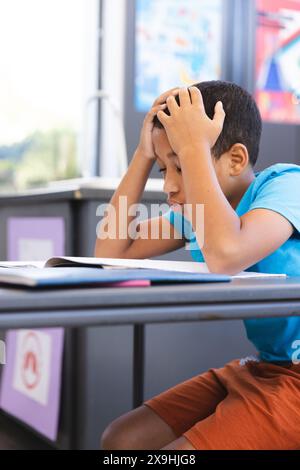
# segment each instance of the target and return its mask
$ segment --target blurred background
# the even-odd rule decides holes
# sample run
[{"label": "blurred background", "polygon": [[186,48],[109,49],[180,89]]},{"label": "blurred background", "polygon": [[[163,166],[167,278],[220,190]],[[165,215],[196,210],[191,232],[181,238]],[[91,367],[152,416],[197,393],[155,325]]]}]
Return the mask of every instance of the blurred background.
[{"label": "blurred background", "polygon": [[[45,0],[0,0],[0,190],[4,192],[44,186],[50,181],[99,176],[119,176],[130,158],[136,146],[143,117],[157,95],[171,87],[212,79],[222,79],[237,82],[255,95],[265,123],[260,164],[261,168],[272,162],[283,161],[298,162],[300,107],[300,2],[296,0]],[[123,127],[126,134],[126,153],[123,144]]]}]

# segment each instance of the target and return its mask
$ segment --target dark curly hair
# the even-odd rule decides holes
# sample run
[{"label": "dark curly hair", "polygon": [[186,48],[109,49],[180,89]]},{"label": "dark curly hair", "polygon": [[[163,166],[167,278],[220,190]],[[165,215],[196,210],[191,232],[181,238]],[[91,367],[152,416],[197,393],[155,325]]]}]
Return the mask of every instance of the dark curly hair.
[{"label": "dark curly hair", "polygon": [[[239,143],[245,145],[248,151],[251,165],[254,166],[258,158],[260,142],[262,130],[262,121],[260,113],[253,97],[245,90],[239,86],[233,83],[221,81],[208,81],[195,84],[195,86],[201,91],[207,115],[212,119],[214,115],[214,109],[217,102],[222,101],[226,115],[223,130],[212,150],[212,154],[216,159],[220,158],[222,154],[228,151],[234,144]],[[154,119],[154,126],[158,128],[164,128],[156,116]],[[163,111],[169,114],[168,108]],[[177,95],[176,99],[179,104],[179,98]]]}]

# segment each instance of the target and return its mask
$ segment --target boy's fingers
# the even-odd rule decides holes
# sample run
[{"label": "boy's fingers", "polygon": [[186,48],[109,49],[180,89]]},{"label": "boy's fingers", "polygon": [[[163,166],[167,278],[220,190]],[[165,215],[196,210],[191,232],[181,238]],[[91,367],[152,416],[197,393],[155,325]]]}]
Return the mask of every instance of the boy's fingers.
[{"label": "boy's fingers", "polygon": [[166,109],[167,105],[166,103],[163,104],[155,106],[153,106],[147,114],[145,120],[148,122],[152,122],[155,116],[157,115],[158,111]]},{"label": "boy's fingers", "polygon": [[189,92],[187,88],[181,88],[179,91],[179,97],[180,105],[181,107],[186,106],[191,104],[191,100]]},{"label": "boy's fingers", "polygon": [[158,105],[153,107],[150,111],[150,113],[154,115],[157,114],[158,111],[162,110],[167,108],[167,104],[165,103]]},{"label": "boy's fingers", "polygon": [[193,104],[197,105],[203,109],[204,109],[203,97],[200,91],[197,87],[193,86],[189,88],[192,104]]},{"label": "boy's fingers", "polygon": [[165,102],[169,96],[174,96],[178,94],[179,90],[179,88],[177,87],[175,88],[173,88],[165,92],[156,99],[153,105],[154,106],[156,106]]},{"label": "boy's fingers", "polygon": [[159,111],[157,114],[157,116],[162,125],[165,126],[170,118],[164,111]]},{"label": "boy's fingers", "polygon": [[222,129],[224,124],[224,122],[226,115],[224,110],[223,105],[221,101],[218,101],[215,107],[215,112],[213,120],[218,126],[218,127]]},{"label": "boy's fingers", "polygon": [[176,100],[174,96],[169,96],[166,102],[169,110],[171,114],[176,111],[179,107]]}]

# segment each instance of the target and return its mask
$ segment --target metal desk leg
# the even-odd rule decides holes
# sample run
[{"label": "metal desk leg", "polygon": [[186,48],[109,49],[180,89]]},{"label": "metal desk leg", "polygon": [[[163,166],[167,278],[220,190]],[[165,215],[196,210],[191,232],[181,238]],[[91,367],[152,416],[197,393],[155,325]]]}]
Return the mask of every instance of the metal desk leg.
[{"label": "metal desk leg", "polygon": [[144,339],[145,339],[145,325],[134,325],[134,333],[133,356],[133,409],[137,408],[143,403],[144,397],[144,387],[145,349]]}]

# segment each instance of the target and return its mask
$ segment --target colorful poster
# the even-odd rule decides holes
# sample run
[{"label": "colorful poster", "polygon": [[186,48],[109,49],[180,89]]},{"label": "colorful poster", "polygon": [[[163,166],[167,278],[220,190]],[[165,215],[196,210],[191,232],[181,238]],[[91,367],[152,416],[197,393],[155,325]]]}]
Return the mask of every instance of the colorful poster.
[{"label": "colorful poster", "polygon": [[145,112],[150,108],[155,98],[168,89],[178,86],[186,86],[196,82],[221,78],[222,46],[222,26],[223,0],[136,0],[136,13],[135,104],[138,111]]},{"label": "colorful poster", "polygon": [[60,403],[61,380],[63,345],[64,329],[42,329],[40,330],[21,330],[8,332],[6,338],[7,349],[6,354],[6,364],[3,369],[0,393],[0,407],[7,412],[29,425],[48,438],[54,441],[57,437]]},{"label": "colorful poster", "polygon": [[256,0],[257,8],[256,57],[256,97],[262,116],[265,121],[292,123],[300,124],[300,0]]}]

